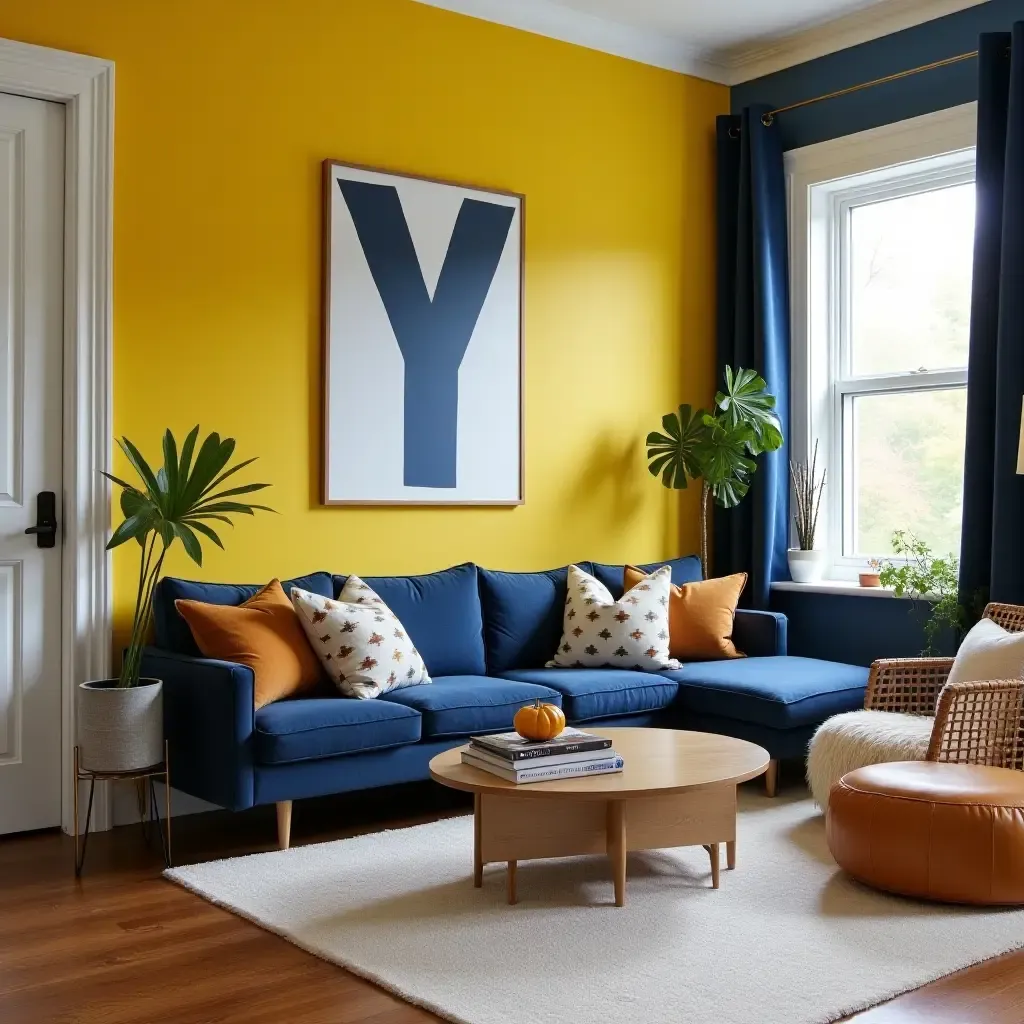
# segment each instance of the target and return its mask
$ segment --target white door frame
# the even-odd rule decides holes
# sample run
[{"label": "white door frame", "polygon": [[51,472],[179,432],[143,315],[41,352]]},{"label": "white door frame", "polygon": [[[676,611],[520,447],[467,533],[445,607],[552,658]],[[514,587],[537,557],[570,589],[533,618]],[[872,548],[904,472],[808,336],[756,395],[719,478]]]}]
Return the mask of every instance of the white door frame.
[{"label": "white door frame", "polygon": [[[60,517],[62,540],[62,656],[61,683],[62,828],[72,831],[72,785],[76,687],[79,682],[108,677],[111,659],[111,600],[110,559],[105,547],[110,518],[110,487],[98,471],[112,468],[112,264],[114,64],[107,60],[0,39],[0,92],[64,103],[66,110],[66,184],[65,209],[63,400],[63,511]],[[93,820],[97,829],[110,828],[108,799],[100,798],[94,808]]]}]

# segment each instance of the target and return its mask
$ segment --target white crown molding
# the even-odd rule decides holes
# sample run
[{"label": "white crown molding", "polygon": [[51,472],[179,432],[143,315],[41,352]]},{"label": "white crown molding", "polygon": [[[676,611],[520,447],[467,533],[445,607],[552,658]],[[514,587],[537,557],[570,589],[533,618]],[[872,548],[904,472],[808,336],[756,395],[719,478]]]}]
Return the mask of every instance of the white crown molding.
[{"label": "white crown molding", "polygon": [[712,55],[704,55],[681,39],[604,19],[565,6],[551,0],[416,0],[423,4],[592,49],[657,67],[698,77],[727,85],[731,70]]},{"label": "white crown molding", "polygon": [[814,24],[786,36],[722,50],[704,50],[676,37],[615,22],[564,6],[556,0],[415,0],[420,3],[659,67],[732,86],[983,3],[987,0],[877,0],[866,7],[833,20]]},{"label": "white crown molding", "polygon": [[762,42],[704,55],[705,59],[726,66],[730,71],[728,84],[735,85],[930,21],[981,4],[987,0],[877,0],[872,5],[839,18],[810,26],[805,29],[769,42]]}]

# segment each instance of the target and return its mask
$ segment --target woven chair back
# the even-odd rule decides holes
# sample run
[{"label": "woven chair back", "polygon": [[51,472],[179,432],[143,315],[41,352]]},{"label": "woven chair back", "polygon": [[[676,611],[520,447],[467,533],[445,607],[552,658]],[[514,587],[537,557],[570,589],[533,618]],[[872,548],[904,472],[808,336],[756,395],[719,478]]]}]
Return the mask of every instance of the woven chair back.
[{"label": "woven chair back", "polygon": [[990,603],[985,607],[984,617],[990,619],[1003,628],[1010,632],[1019,632],[1024,631],[1024,606],[1010,604]]}]

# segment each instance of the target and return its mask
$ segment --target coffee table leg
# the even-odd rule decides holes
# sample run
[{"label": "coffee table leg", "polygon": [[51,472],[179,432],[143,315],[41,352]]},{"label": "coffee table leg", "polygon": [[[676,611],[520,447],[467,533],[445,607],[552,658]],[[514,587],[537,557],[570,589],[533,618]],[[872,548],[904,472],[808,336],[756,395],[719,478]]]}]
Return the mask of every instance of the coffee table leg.
[{"label": "coffee table leg", "polygon": [[712,844],[706,844],[704,848],[706,849],[710,857],[712,877],[712,885],[713,889],[718,889],[720,881],[720,843],[714,843]]},{"label": "coffee table leg", "polygon": [[482,796],[478,793],[474,793],[474,887],[482,888],[482,873],[483,869],[482,854]]},{"label": "coffee table leg", "polygon": [[508,905],[513,905],[517,903],[517,860],[509,860],[507,864],[508,900]]},{"label": "coffee table leg", "polygon": [[626,870],[626,821],[625,800],[608,801],[607,810],[607,849],[612,865],[614,885],[615,903],[616,907],[623,907],[625,902]]},{"label": "coffee table leg", "polygon": [[727,854],[727,868],[732,871],[736,866],[736,840],[726,842]]}]

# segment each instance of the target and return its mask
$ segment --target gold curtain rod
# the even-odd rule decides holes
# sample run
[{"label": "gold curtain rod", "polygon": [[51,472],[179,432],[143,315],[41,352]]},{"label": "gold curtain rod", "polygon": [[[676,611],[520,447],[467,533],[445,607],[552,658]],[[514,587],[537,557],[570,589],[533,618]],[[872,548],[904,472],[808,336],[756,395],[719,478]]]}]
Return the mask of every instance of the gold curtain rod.
[{"label": "gold curtain rod", "polygon": [[975,50],[889,75],[777,108],[762,115],[762,123],[767,127],[772,125],[776,116],[820,102],[833,99],[924,72],[956,64],[977,57],[980,51]]}]

